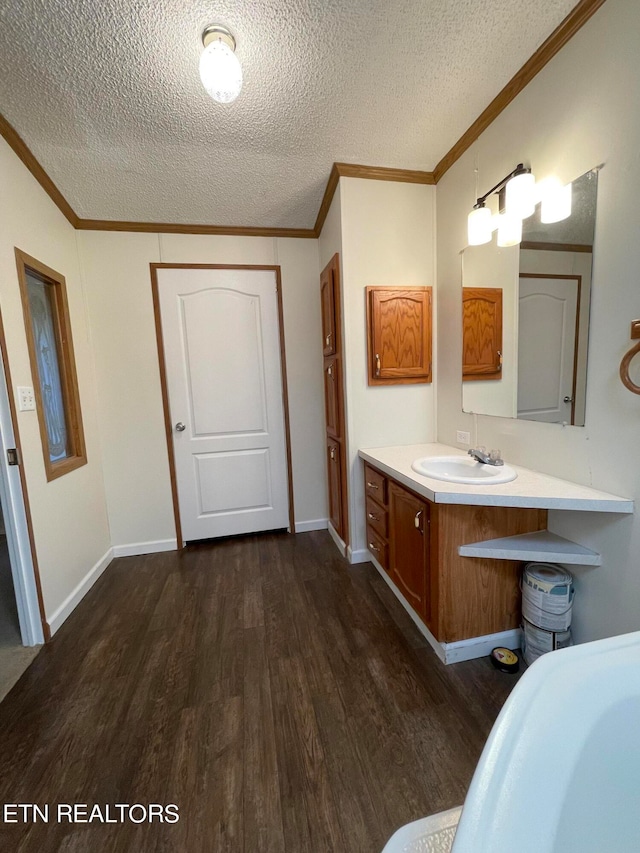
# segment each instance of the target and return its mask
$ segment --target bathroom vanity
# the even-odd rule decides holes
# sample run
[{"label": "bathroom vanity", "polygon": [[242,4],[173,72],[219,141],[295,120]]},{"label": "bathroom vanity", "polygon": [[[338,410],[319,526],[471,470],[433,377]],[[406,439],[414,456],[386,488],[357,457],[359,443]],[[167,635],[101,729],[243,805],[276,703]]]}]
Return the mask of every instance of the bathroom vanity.
[{"label": "bathroom vanity", "polygon": [[461,450],[439,444],[365,449],[358,454],[364,461],[367,545],[374,563],[444,662],[449,663],[487,654],[496,644],[518,646],[520,618],[520,562],[527,560],[551,560],[577,564],[599,565],[599,554],[547,532],[547,509],[562,509],[622,513],[634,512],[632,501],[515,466],[517,479],[492,486],[454,483],[420,475],[411,466],[420,457],[468,457]]}]

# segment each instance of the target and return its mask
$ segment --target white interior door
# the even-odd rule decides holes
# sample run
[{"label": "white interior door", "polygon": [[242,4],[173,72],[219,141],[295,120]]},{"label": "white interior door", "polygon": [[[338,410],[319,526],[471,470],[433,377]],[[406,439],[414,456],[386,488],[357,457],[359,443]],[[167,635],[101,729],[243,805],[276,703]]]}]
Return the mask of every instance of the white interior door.
[{"label": "white interior door", "polygon": [[157,270],[158,290],[164,347],[170,414],[172,421],[178,499],[183,538],[188,541],[288,527],[289,519],[287,465],[276,277],[273,270],[164,268]]},{"label": "white interior door", "polygon": [[557,423],[572,423],[577,310],[578,306],[578,281],[574,278],[548,278],[535,276],[519,278],[518,358],[518,418]]}]

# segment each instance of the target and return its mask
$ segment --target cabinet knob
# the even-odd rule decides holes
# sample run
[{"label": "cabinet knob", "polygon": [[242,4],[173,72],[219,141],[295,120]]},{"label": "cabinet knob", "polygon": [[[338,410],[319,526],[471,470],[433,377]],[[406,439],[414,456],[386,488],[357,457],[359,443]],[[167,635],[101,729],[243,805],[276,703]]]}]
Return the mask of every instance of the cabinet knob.
[{"label": "cabinet knob", "polygon": [[332,446],[330,449],[330,458],[331,460],[335,460],[336,456],[335,455],[335,447]]},{"label": "cabinet knob", "polygon": [[332,378],[333,376],[333,370],[332,366],[330,366],[327,368],[327,372],[328,376]]},{"label": "cabinet knob", "polygon": [[325,340],[325,346],[328,347],[330,346],[331,342],[331,333],[330,333],[326,335]]},{"label": "cabinet knob", "polygon": [[375,354],[376,368],[376,376],[380,377],[381,364],[380,357],[378,353]]}]

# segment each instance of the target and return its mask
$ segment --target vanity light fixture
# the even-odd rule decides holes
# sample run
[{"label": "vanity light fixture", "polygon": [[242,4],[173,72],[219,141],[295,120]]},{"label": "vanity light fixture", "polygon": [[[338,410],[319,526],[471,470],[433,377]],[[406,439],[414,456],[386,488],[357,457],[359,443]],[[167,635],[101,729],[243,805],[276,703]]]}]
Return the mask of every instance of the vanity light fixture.
[{"label": "vanity light fixture", "polygon": [[[500,247],[517,245],[522,240],[522,220],[534,214],[536,203],[541,202],[541,222],[546,223],[557,222],[568,217],[571,213],[571,201],[572,191],[571,184],[564,185],[556,178],[548,178],[537,184],[531,170],[521,163],[486,193],[478,198],[468,217],[468,245],[480,245],[491,242],[493,230],[498,230],[497,242]],[[494,217],[486,206],[487,197],[495,193],[499,195],[499,214]]]},{"label": "vanity light fixture", "polygon": [[229,103],[235,100],[239,95],[243,82],[241,65],[235,53],[236,43],[234,36],[226,27],[217,24],[206,27],[202,35],[204,49],[201,55],[199,66],[200,76],[204,87],[210,96],[219,103]]}]

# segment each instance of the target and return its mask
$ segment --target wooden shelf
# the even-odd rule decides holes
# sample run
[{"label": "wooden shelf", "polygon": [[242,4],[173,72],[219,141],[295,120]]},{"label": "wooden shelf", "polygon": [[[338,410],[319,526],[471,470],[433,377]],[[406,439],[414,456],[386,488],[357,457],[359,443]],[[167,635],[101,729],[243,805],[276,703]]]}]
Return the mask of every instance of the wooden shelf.
[{"label": "wooden shelf", "polygon": [[544,530],[536,532],[478,542],[459,546],[458,553],[462,556],[490,559],[549,562],[574,565],[599,566],[603,563],[600,554],[548,531]]}]

